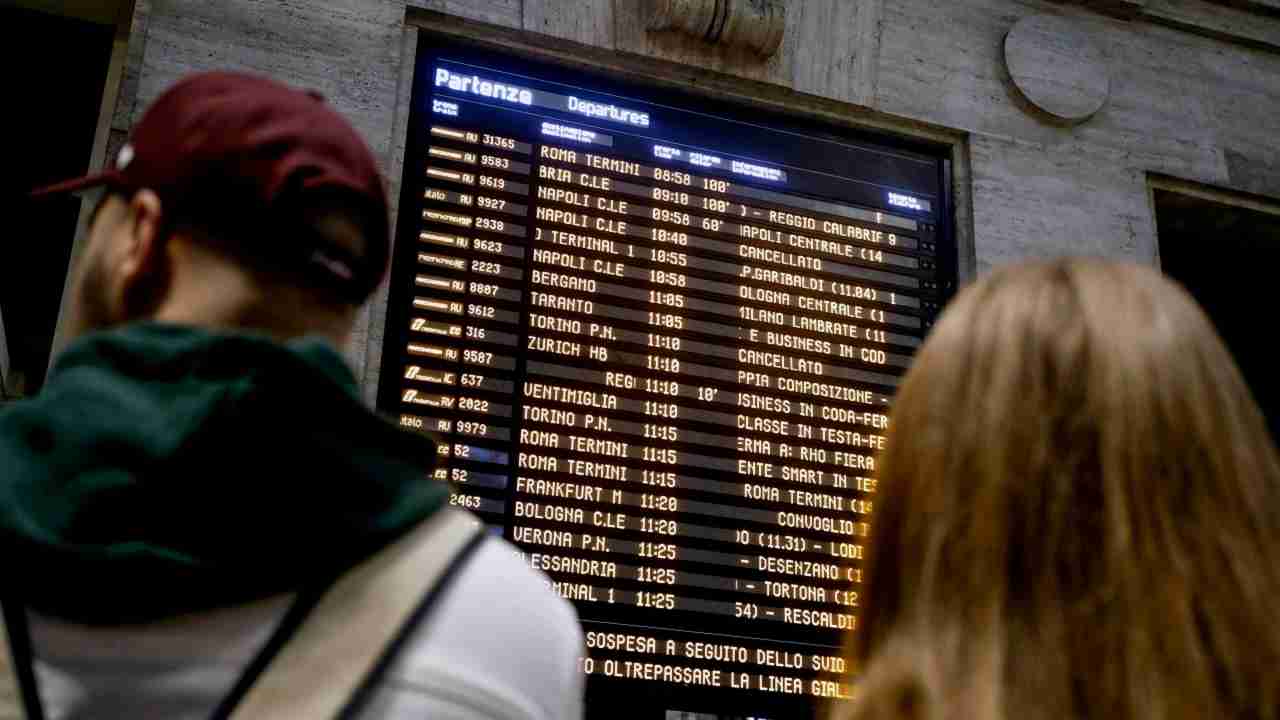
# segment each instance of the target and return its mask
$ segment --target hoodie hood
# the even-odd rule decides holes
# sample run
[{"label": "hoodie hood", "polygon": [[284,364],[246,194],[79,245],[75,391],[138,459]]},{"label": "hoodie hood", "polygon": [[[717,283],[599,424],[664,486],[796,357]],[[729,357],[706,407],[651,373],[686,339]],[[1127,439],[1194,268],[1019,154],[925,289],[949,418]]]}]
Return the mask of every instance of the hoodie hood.
[{"label": "hoodie hood", "polygon": [[447,487],[430,479],[436,446],[429,439],[404,432],[367,410],[358,399],[354,377],[340,356],[325,341],[304,338],[285,345],[254,335],[218,333],[189,327],[139,324],[83,337],[62,353],[41,395],[0,412],[0,547],[6,588],[39,612],[78,622],[114,624],[143,621],[242,602],[327,581],[407,531],[447,502]]}]

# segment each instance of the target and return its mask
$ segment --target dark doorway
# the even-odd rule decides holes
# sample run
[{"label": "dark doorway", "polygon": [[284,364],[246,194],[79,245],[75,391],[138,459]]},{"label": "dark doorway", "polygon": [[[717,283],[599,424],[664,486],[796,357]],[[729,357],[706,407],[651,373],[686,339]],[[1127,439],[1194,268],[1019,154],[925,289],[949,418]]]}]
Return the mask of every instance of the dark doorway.
[{"label": "dark doorway", "polygon": [[26,200],[26,193],[34,187],[83,174],[88,170],[103,92],[111,57],[115,26],[21,8],[0,7],[0,61],[6,69],[6,95],[11,101],[7,119],[11,158],[1,176],[0,195],[5,205],[17,206],[5,216],[16,219],[6,236],[5,261],[0,263],[0,305],[11,364],[26,386],[15,389],[31,395],[42,383],[48,360],[80,209],[80,198],[66,197],[36,202]]},{"label": "dark doorway", "polygon": [[1280,375],[1274,371],[1280,363],[1280,344],[1276,341],[1266,316],[1276,303],[1280,263],[1280,216],[1175,192],[1155,190],[1155,202],[1162,269],[1184,285],[1203,306],[1236,359],[1266,416],[1274,439],[1280,439]]}]

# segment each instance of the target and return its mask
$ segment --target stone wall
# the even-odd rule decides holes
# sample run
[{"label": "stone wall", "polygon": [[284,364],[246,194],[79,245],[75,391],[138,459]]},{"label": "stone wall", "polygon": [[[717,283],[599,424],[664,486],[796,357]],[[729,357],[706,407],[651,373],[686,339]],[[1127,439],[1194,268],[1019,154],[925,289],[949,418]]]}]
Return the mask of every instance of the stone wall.
[{"label": "stone wall", "polygon": [[[711,86],[733,87],[724,77],[742,80],[742,95],[777,89],[825,101],[838,112],[874,123],[918,123],[935,131],[952,131],[967,145],[969,202],[960,207],[979,270],[1020,258],[1089,253],[1155,263],[1159,253],[1147,177],[1156,173],[1280,198],[1280,8],[1271,0],[1230,3],[1230,10],[1207,0],[1082,0],[1078,3],[1041,0],[790,0],[782,50],[765,62],[741,50],[711,47],[678,34],[645,32],[645,0],[410,0],[241,0],[138,0],[122,89],[112,126],[112,146],[118,146],[146,103],[184,73],[213,68],[247,69],[320,90],[363,132],[396,184],[403,155],[404,116],[417,37],[405,18],[450,16],[518,31],[522,39],[572,55],[616,51],[619,58],[651,58],[691,68]],[[1097,116],[1069,128],[1032,112],[1013,87],[1003,61],[1003,38],[1018,20],[1041,12],[1070,16],[1103,53],[1110,76],[1110,99]],[[350,356],[373,397],[385,294],[372,303]]]}]

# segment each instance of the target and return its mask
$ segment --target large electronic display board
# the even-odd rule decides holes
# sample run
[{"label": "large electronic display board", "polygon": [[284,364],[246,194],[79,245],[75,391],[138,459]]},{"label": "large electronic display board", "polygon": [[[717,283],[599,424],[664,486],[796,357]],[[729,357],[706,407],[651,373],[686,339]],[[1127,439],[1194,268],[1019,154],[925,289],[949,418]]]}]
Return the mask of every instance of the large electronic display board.
[{"label": "large electronic display board", "polygon": [[850,692],[840,655],[842,636],[857,626],[863,545],[876,495],[875,466],[894,389],[956,280],[947,161],[942,151],[813,126],[780,116],[424,36],[417,59],[380,386],[380,408],[441,442],[436,477],[454,484],[453,503],[472,510],[519,547],[577,607],[586,633],[589,717],[808,717],[815,704]]}]

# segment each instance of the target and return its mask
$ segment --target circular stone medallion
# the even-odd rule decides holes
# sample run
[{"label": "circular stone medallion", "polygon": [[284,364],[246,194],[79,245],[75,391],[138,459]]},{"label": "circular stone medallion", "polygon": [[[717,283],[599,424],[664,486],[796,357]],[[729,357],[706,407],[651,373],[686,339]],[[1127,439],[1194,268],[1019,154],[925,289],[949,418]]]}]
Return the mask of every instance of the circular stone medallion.
[{"label": "circular stone medallion", "polygon": [[1041,110],[1061,120],[1073,123],[1083,122],[1100,110],[1109,98],[1110,84],[1107,66],[1101,53],[1079,26],[1067,18],[1051,15],[1037,15],[1020,20],[1007,35],[1005,41],[1005,58],[1008,70],[1016,87],[1029,102]]}]

